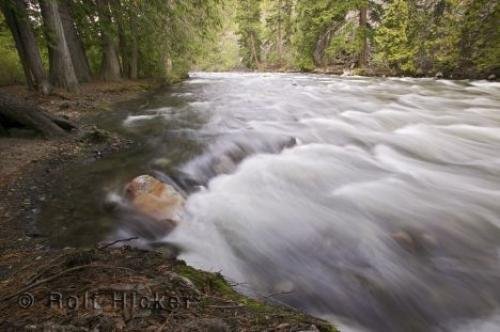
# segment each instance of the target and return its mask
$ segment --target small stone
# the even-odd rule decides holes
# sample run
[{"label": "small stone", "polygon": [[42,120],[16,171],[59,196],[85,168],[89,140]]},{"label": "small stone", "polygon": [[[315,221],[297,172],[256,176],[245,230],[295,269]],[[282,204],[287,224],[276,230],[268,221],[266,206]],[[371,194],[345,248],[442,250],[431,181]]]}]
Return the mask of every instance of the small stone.
[{"label": "small stone", "polygon": [[158,158],[160,159],[156,159],[153,163],[154,166],[162,168],[166,168],[171,164],[171,160],[167,158]]},{"label": "small stone", "polygon": [[212,167],[214,172],[219,175],[220,174],[227,174],[231,173],[236,169],[236,165],[233,160],[229,157],[225,155],[223,155],[218,158],[213,167]]},{"label": "small stone", "polygon": [[490,74],[487,79],[491,81],[497,80],[496,79],[496,75],[494,74]]},{"label": "small stone", "polygon": [[435,79],[442,79],[444,76],[442,72],[437,72],[435,76]]},{"label": "small stone", "polygon": [[38,256],[34,259],[37,260],[43,259],[42,258],[42,256]]},{"label": "small stone", "polygon": [[404,231],[398,231],[398,232],[391,234],[392,239],[396,241],[400,246],[407,250],[413,250],[415,246],[415,244],[414,240],[411,235]]}]

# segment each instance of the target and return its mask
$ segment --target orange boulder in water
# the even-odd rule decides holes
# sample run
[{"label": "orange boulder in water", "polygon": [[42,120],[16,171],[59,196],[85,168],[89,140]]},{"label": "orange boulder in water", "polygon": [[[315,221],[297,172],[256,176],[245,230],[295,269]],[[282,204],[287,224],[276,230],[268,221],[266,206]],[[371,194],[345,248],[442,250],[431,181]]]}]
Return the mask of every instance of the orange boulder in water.
[{"label": "orange boulder in water", "polygon": [[142,175],[135,178],[125,186],[125,195],[136,209],[147,216],[158,221],[179,221],[179,217],[183,208],[184,202],[184,198],[171,186],[149,175]]}]

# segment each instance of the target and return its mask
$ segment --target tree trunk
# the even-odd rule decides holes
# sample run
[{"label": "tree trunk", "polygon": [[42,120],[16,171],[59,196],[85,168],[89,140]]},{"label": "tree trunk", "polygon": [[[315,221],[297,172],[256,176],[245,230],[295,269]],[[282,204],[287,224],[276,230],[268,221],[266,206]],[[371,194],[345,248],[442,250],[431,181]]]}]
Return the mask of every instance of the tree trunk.
[{"label": "tree trunk", "polygon": [[11,96],[4,92],[0,91],[0,126],[4,128],[4,131],[13,124],[17,125],[21,125],[30,129],[33,129],[40,133],[46,138],[56,138],[66,136],[66,130],[70,130],[77,127],[64,119],[57,118],[42,111],[38,106]]},{"label": "tree trunk", "polygon": [[134,32],[134,34],[132,38],[131,52],[130,67],[130,78],[133,79],[137,79],[138,77],[138,71],[139,51],[138,46],[137,37]]},{"label": "tree trunk", "polygon": [[251,47],[252,55],[254,59],[257,70],[261,68],[260,64],[260,60],[258,55],[256,45],[255,43],[254,32],[251,32],[250,35]]},{"label": "tree trunk", "polygon": [[[25,74],[26,82],[30,90],[35,89],[35,85],[34,78],[29,67],[28,62],[27,56],[23,42],[20,34],[18,25],[16,17],[12,11],[8,6],[6,2],[2,2],[2,6],[1,8],[7,24],[12,34],[16,47],[20,61],[22,65],[24,74]],[[16,14],[19,15],[19,13]]]},{"label": "tree trunk", "polygon": [[117,26],[118,34],[118,44],[119,54],[121,58],[121,69],[122,77],[130,77],[130,53],[128,45],[128,39],[125,33],[124,26],[124,11],[120,0],[111,0],[112,10],[112,16],[115,20]]},{"label": "tree trunk", "polygon": [[283,16],[282,9],[283,9],[282,0],[279,0],[279,6],[278,27],[278,39],[277,50],[279,61],[280,68],[283,64],[283,42],[282,23],[283,19],[282,14]]},{"label": "tree trunk", "polygon": [[81,39],[71,12],[71,4],[70,0],[63,0],[59,2],[59,11],[67,43],[71,56],[71,58],[75,72],[79,82],[89,82],[91,79],[91,72],[89,63],[82,40]]},{"label": "tree trunk", "polygon": [[64,88],[69,91],[78,91],[78,82],[66,38],[60,14],[59,15],[58,0],[41,0],[39,1],[45,28],[45,33],[47,37],[49,52],[50,78],[53,85]]},{"label": "tree trunk", "polygon": [[119,52],[121,56],[122,72],[122,76],[125,77],[129,77],[130,75],[130,59],[128,46],[124,31],[121,25],[119,27]]},{"label": "tree trunk", "polygon": [[37,88],[41,93],[47,95],[50,91],[50,87],[42,62],[36,39],[29,21],[26,9],[26,3],[22,0],[1,0],[0,6],[10,30],[11,30],[25,75],[27,83],[30,88]]},{"label": "tree trunk", "polygon": [[[139,33],[138,29],[131,29],[130,48],[131,46],[130,53],[130,79],[138,79],[139,55],[139,50],[138,37]],[[140,11],[136,3],[128,8],[127,15],[130,19],[130,23],[133,26],[140,26],[137,20],[137,13]]]},{"label": "tree trunk", "polygon": [[362,41],[361,48],[358,61],[358,67],[365,67],[367,63],[368,59],[368,44],[367,33],[368,25],[367,14],[368,10],[366,6],[362,6],[364,7],[360,8],[359,15],[359,26],[360,32],[362,35]]},{"label": "tree trunk", "polygon": [[99,19],[101,29],[102,49],[101,75],[103,79],[108,81],[119,80],[121,79],[120,70],[120,64],[112,31],[112,23],[109,0],[96,0]]}]

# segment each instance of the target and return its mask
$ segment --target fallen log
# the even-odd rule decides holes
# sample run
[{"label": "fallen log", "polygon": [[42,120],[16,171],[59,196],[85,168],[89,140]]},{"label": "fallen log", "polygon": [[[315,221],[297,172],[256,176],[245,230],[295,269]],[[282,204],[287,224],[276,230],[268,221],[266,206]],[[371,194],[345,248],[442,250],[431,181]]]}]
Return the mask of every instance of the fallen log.
[{"label": "fallen log", "polygon": [[32,103],[13,96],[0,90],[0,128],[4,131],[11,127],[20,126],[34,130],[42,135],[46,138],[58,138],[66,136],[68,131],[76,128],[77,126],[66,120],[49,114],[45,112],[38,106]]}]

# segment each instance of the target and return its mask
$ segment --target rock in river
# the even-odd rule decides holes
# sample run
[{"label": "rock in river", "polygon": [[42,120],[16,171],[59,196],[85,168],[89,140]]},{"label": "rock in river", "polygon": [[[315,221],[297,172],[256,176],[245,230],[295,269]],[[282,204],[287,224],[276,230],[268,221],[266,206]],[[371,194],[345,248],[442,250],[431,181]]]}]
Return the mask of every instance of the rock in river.
[{"label": "rock in river", "polygon": [[135,178],[125,186],[125,196],[138,211],[149,217],[158,221],[179,221],[179,217],[182,211],[184,203],[184,198],[171,186],[149,175],[142,175]]}]

